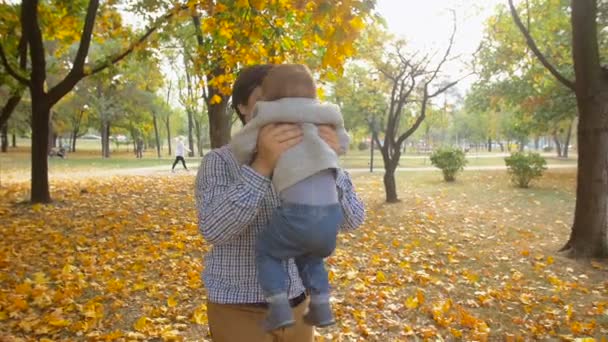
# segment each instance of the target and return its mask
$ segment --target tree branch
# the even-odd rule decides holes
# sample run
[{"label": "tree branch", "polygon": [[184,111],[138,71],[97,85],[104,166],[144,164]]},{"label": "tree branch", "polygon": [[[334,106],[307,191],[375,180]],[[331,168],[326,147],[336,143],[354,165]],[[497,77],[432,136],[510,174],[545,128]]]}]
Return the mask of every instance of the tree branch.
[{"label": "tree branch", "polygon": [[441,61],[437,66],[437,68],[433,71],[432,75],[429,79],[425,84],[425,85],[429,85],[435,78],[439,72],[444,63],[446,62],[453,47],[453,45],[457,28],[456,23],[456,15],[454,10],[451,10],[453,14],[453,28],[448,47]]},{"label": "tree branch", "polygon": [[545,68],[559,81],[567,87],[575,91],[575,83],[564,76],[549,62],[539,49],[530,33],[525,27],[513,3],[513,0],[508,0],[510,11],[516,25],[525,37],[527,44],[532,51]]},{"label": "tree branch", "polygon": [[65,78],[49,91],[49,99],[51,104],[54,104],[62,98],[66,94],[85,76],[84,69],[85,60],[88,54],[93,32],[96,17],[99,6],[99,0],[90,0],[85,19],[83,30],[81,35],[79,47],[71,69]]},{"label": "tree branch", "polygon": [[13,112],[21,100],[22,98],[23,90],[19,90],[11,95],[7,102],[0,113],[0,128],[2,128],[7,122]]},{"label": "tree branch", "polygon": [[160,25],[164,22],[170,19],[180,11],[189,9],[189,6],[183,5],[166,14],[160,18],[153,24],[149,27],[143,35],[129,46],[126,50],[112,57],[105,61],[101,62],[95,66],[91,67],[91,70],[87,72],[85,70],[85,76],[93,75],[102,71],[112,65],[116,64],[122,60],[130,54],[140,45],[146,41],[155,31],[159,29]]},{"label": "tree branch", "polygon": [[406,139],[412,135],[419,127],[425,118],[426,116],[426,111],[428,99],[429,99],[427,86],[424,87],[424,93],[422,103],[421,113],[417,118],[413,126],[400,136],[396,143],[397,147],[400,147]]},{"label": "tree branch", "polygon": [[2,46],[0,42],[0,59],[2,60],[3,66],[9,75],[22,84],[26,86],[30,86],[30,80],[18,74],[9,64]]}]

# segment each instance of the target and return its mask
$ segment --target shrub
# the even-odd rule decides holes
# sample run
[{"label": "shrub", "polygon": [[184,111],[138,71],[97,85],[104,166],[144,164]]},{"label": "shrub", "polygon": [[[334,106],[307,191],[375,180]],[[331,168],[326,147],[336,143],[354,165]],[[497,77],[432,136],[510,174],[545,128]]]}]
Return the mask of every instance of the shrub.
[{"label": "shrub", "polygon": [[463,170],[467,162],[464,152],[460,149],[451,147],[441,148],[433,152],[430,157],[431,163],[436,167],[442,170],[445,182],[450,182],[454,181],[457,173]]},{"label": "shrub", "polygon": [[370,148],[370,147],[369,143],[365,142],[366,141],[361,141],[358,145],[358,150],[360,151],[364,151]]},{"label": "shrub", "polygon": [[511,176],[511,179],[513,183],[521,188],[528,188],[530,183],[533,179],[541,177],[544,171],[547,169],[546,165],[546,161],[539,153],[524,153],[518,152],[513,154],[509,157],[505,158],[505,162]]}]

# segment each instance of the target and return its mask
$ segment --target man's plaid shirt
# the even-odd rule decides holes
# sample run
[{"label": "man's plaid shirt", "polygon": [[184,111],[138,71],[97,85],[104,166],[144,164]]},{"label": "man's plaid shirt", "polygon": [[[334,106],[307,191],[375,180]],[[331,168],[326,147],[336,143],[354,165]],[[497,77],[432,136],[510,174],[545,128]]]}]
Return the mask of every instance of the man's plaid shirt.
[{"label": "man's plaid shirt", "polygon": [[[223,147],[209,152],[204,158],[197,174],[196,187],[196,198],[200,231],[206,240],[213,245],[212,250],[206,255],[203,279],[208,292],[208,297],[211,302],[222,304],[255,303],[264,302],[263,292],[258,284],[255,262],[255,243],[257,234],[265,227],[275,208],[279,206],[280,200],[269,179],[260,175],[247,165],[240,166],[228,148]],[[337,170],[337,185],[345,219],[341,230],[352,230],[361,225],[365,217],[364,205],[355,193],[350,176],[343,170]],[[285,263],[289,277],[288,282],[290,299],[300,295],[304,290],[294,262],[291,260]]]}]

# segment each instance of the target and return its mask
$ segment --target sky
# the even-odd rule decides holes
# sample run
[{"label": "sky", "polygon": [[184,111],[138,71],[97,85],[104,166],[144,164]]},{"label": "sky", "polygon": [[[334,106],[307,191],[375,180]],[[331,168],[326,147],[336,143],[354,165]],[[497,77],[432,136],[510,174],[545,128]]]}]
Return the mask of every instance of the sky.
[{"label": "sky", "polygon": [[[448,45],[453,23],[451,9],[455,10],[457,21],[457,28],[453,55],[462,55],[461,61],[465,61],[476,51],[482,38],[485,20],[492,14],[495,7],[500,3],[506,4],[506,0],[391,0],[378,0],[377,10],[386,20],[389,32],[406,39],[412,50],[434,51],[439,50],[441,55]],[[446,66],[445,72],[456,79],[466,74],[464,62],[456,62]],[[474,80],[472,76],[460,83],[458,88],[461,93],[465,92]]]}]

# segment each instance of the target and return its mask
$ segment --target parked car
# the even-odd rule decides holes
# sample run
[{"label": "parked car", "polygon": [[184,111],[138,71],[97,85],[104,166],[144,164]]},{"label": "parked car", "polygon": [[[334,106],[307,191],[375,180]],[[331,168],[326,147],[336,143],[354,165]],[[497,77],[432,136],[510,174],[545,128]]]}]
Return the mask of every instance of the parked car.
[{"label": "parked car", "polygon": [[92,134],[86,134],[81,137],[80,138],[80,139],[87,140],[101,140],[101,136],[96,135]]}]

